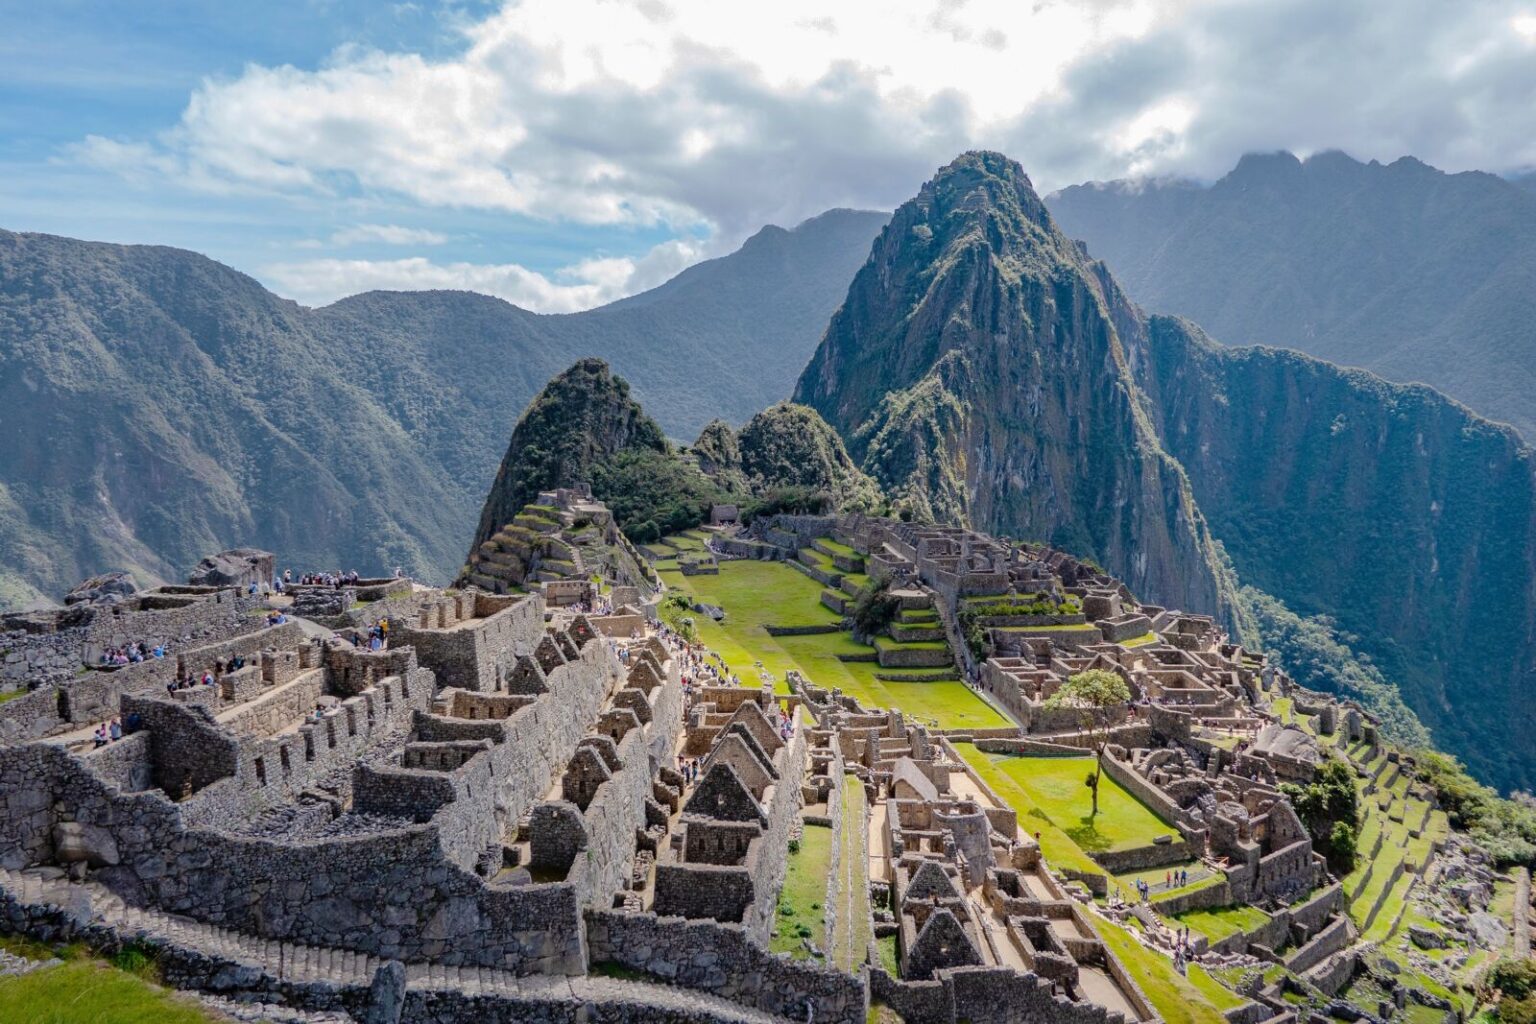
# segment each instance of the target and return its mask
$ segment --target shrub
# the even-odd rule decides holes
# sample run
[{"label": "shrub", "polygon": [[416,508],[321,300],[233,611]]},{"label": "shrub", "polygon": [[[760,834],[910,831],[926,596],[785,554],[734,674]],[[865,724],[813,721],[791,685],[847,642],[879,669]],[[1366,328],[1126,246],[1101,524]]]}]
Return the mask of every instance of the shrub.
[{"label": "shrub", "polygon": [[889,575],[882,573],[871,580],[868,586],[857,596],[851,615],[856,635],[866,638],[871,638],[887,630],[891,623],[895,621],[900,611],[900,601],[890,594],[892,581]]}]

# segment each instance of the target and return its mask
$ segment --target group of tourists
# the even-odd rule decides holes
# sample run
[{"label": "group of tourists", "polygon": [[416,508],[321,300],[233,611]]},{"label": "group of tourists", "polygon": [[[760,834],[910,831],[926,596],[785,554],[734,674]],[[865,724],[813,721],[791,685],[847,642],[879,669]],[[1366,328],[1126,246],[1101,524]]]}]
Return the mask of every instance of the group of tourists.
[{"label": "group of tourists", "polygon": [[214,674],[210,671],[205,670],[200,674],[179,672],[176,679],[167,684],[166,688],[169,693],[202,687],[212,687],[216,682]]},{"label": "group of tourists", "polygon": [[381,619],[366,630],[354,632],[351,637],[354,647],[366,649],[370,651],[379,651],[385,649],[388,644],[390,625],[390,620],[386,617]]},{"label": "group of tourists", "polygon": [[[99,748],[121,739],[125,733],[121,718],[115,717],[99,726],[93,734],[93,748]],[[136,726],[136,716],[130,716],[130,721]]]},{"label": "group of tourists", "polygon": [[98,664],[119,666],[140,663],[148,660],[166,657],[169,647],[161,642],[152,646],[141,640],[140,642],[121,647],[111,647],[103,650]]},{"label": "group of tourists", "polygon": [[[332,572],[315,572],[302,574],[299,579],[300,585],[339,588],[346,586],[355,586],[361,578],[359,573],[355,569],[345,573],[338,570]],[[285,569],[281,582],[286,586],[291,586],[293,581],[292,569]],[[397,577],[400,570],[396,569]]]},{"label": "group of tourists", "polygon": [[1178,870],[1171,870],[1165,873],[1165,889],[1172,889],[1181,887],[1188,884],[1188,873],[1187,869],[1180,869]]}]

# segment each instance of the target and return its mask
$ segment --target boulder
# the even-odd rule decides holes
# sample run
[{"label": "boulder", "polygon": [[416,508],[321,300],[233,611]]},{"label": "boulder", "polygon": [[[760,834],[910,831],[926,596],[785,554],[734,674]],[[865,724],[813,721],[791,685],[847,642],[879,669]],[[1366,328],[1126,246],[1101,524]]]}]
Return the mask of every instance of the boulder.
[{"label": "boulder", "polygon": [[60,822],[54,826],[53,835],[56,859],[63,864],[84,863],[96,868],[120,864],[119,850],[111,834],[98,826],[73,822]]},{"label": "boulder", "polygon": [[271,582],[275,571],[275,554],[256,549],[240,548],[229,550],[206,557],[198,564],[189,577],[189,584],[195,586],[222,587],[245,587],[252,583]]},{"label": "boulder", "polygon": [[1507,939],[1507,930],[1503,922],[1497,917],[1485,911],[1479,911],[1468,916],[1467,929],[1477,945],[1485,949],[1496,950],[1502,948]]},{"label": "boulder", "polygon": [[1418,924],[1410,924],[1409,929],[1410,940],[1421,949],[1434,949],[1443,948],[1444,944],[1443,937],[1437,931]]},{"label": "boulder", "polygon": [[117,603],[135,594],[138,589],[133,577],[125,571],[113,571],[86,579],[77,585],[64,596],[63,603],[67,606],[81,604],[92,605]]}]

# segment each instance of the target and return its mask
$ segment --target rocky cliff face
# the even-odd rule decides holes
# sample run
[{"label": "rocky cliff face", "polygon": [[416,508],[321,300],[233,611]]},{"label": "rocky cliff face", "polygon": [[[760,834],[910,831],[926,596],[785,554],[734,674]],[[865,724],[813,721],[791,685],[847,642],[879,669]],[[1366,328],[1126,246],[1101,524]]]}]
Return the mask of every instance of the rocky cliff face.
[{"label": "rocky cliff face", "polygon": [[1268,592],[1302,615],[1328,615],[1399,689],[1442,747],[1460,755],[1479,776],[1506,788],[1532,788],[1536,777],[1536,564],[1536,457],[1509,428],[1487,422],[1427,387],[1395,385],[1286,350],[1219,347],[1182,320],[1154,316],[1145,346],[1132,355],[1164,443],[1186,468],[1200,505],[1244,581]]},{"label": "rocky cliff face", "polygon": [[736,439],[741,471],[750,490],[760,494],[775,488],[801,488],[830,495],[840,511],[874,511],[883,501],[878,485],[855,465],[838,433],[814,410],[804,405],[781,402],[759,413],[745,424]]},{"label": "rocky cliff face", "polygon": [[925,518],[966,523],[995,534],[1039,539],[1098,559],[1147,599],[1240,620],[1233,584],[1179,465],[1162,449],[1127,359],[1128,344],[1140,347],[1146,324],[1106,274],[1057,229],[1019,165],[995,153],[968,153],[943,170],[896,213],[878,240],[798,384],[794,399],[816,409],[849,440],[851,455],[897,499]]}]

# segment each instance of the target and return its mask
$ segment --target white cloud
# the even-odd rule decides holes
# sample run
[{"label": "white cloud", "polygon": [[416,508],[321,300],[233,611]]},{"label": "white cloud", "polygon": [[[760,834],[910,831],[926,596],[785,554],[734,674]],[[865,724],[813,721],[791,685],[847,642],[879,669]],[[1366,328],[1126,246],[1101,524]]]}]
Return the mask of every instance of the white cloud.
[{"label": "white cloud", "polygon": [[381,260],[327,258],[272,264],[262,269],[260,276],[276,291],[307,305],[319,306],[356,293],[371,290],[468,290],[496,296],[524,308],[543,313],[571,312],[601,305],[663,283],[700,257],[698,244],[675,240],[659,244],[639,259],[607,258],[585,260],[547,276],[517,264],[479,264],[463,262],[435,262],[424,257]]},{"label": "white cloud", "polygon": [[317,239],[307,240],[299,245],[306,248],[318,248],[327,245],[340,248],[363,244],[374,244],[398,246],[441,246],[450,240],[447,234],[433,230],[381,224],[358,224],[333,232],[327,241]]},{"label": "white cloud", "polygon": [[250,66],[233,78],[206,81],[193,93],[179,122],[154,140],[87,138],[73,155],[131,177],[167,176],[199,188],[342,197],[362,196],[597,225],[657,224],[713,232],[709,252],[729,247],[765,222],[789,224],[834,205],[893,207],[960,150],[984,145],[1015,155],[1043,188],[1127,174],[1216,176],[1247,150],[1343,148],[1362,158],[1414,155],[1448,169],[1536,166],[1536,63],[1530,60],[1535,20],[1527,0],[1265,0],[1037,0],[847,0],[830,8],[821,0],[721,4],[716,0],[521,0],[461,29],[464,47],[449,58],[346,48],[317,69]]}]

